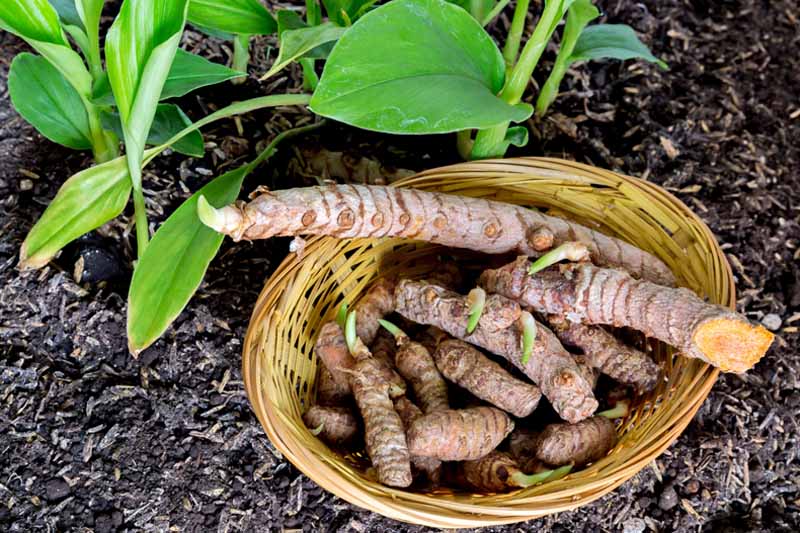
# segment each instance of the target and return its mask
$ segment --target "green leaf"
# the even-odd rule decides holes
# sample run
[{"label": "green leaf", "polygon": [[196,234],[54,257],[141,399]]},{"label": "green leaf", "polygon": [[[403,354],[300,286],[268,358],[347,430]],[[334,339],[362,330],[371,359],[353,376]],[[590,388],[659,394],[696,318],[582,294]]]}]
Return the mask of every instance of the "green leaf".
[{"label": "green leaf", "polygon": [[47,0],[1,0],[0,5],[0,27],[26,40],[45,42],[69,46],[66,38],[61,29],[58,13]]},{"label": "green leaf", "polygon": [[507,121],[522,121],[531,115],[530,106],[511,106],[495,96],[503,87],[505,66],[499,50],[480,24],[461,8],[440,0],[395,0],[366,14],[341,37],[326,63],[322,78],[309,105],[314,112],[364,129],[405,134],[443,133],[473,128],[481,129]]},{"label": "green leaf", "polygon": [[[64,246],[79,236],[112,219],[124,209],[131,187],[126,157],[119,157],[100,165],[92,167],[72,176],[62,187],[56,197],[26,238],[20,254],[20,266],[24,268],[37,268],[44,265]],[[188,126],[160,145],[144,152],[143,165],[187,135],[217,120],[269,107],[307,104],[309,96],[304,94],[279,94],[259,97],[234,103],[211,114]],[[297,130],[308,130],[317,125],[311,125]],[[125,201],[120,201],[119,197],[124,191]],[[277,136],[271,145],[279,140]]]},{"label": "green leaf", "polygon": [[243,73],[220,64],[214,63],[200,56],[178,49],[174,59],[160,96],[160,100],[182,96],[199,88],[220,83],[235,78],[245,76]]},{"label": "green leaf", "polygon": [[[156,145],[164,143],[185,127],[190,126],[192,122],[176,104],[159,104],[147,141],[148,144]],[[194,130],[171,145],[172,149],[180,153],[193,157],[202,157],[205,151],[202,134],[198,130]]]},{"label": "green leaf", "polygon": [[96,79],[104,73],[100,50],[100,20],[105,2],[105,0],[75,0],[76,11],[79,16],[87,38],[87,45],[82,48],[90,66],[90,70],[94,79]]},{"label": "green leaf", "polygon": [[277,27],[275,20],[266,8],[257,0],[190,0],[188,18],[191,23],[216,30],[238,34],[242,33],[249,34],[269,35],[275,32]]},{"label": "green leaf", "polygon": [[81,96],[88,97],[91,91],[91,77],[81,58],[70,46],[65,34],[62,30],[57,12],[47,0],[0,0],[0,29],[4,29],[22,38],[59,70],[65,78]]},{"label": "green leaf", "polygon": [[663,69],[668,68],[666,63],[654,56],[647,47],[640,40],[632,28],[626,25],[606,24],[598,24],[586,28],[581,34],[571,57],[573,61],[612,58],[622,60],[637,58],[658,64]]},{"label": "green leaf", "polygon": [[77,150],[92,148],[87,114],[80,97],[75,90],[64,78],[59,71],[43,58],[29,53],[20,53],[13,60],[8,78],[8,84],[11,100],[16,110],[44,136],[52,141]]},{"label": "green leaf", "polygon": [[191,24],[193,27],[209,36],[222,40],[227,41],[233,41],[236,34],[229,32],[218,30],[197,24],[192,22]]},{"label": "green leaf", "polygon": [[262,80],[272,76],[284,68],[288,64],[327,43],[338,40],[347,30],[328,22],[321,25],[285,31],[280,35],[280,47],[278,56],[269,71],[261,77]]},{"label": "green leaf", "polygon": [[171,0],[147,1],[125,0],[117,17],[107,34],[105,47],[109,80],[122,122],[129,168],[135,192],[141,190],[140,169],[145,142],[157,107],[157,103],[177,49],[186,18],[187,0]]},{"label": "green leaf", "polygon": [[[245,74],[220,64],[214,63],[204,58],[181,49],[177,49],[175,56],[160,96],[160,100],[183,96],[188,93],[199,88],[220,83],[235,78],[245,76]],[[107,74],[99,78],[95,84],[92,94],[93,102],[100,105],[115,105],[114,99]]]},{"label": "green leaf", "polygon": [[[164,143],[186,127],[193,123],[176,104],[159,104],[146,142],[147,145],[158,145]],[[171,148],[177,152],[193,157],[202,157],[204,153],[204,144],[201,132],[194,130],[177,141],[171,144]],[[102,124],[104,128],[115,132],[119,137],[123,134],[119,114],[115,112],[106,112],[101,115]]]},{"label": "green leaf", "polygon": [[349,26],[356,21],[360,14],[364,13],[364,8],[374,4],[376,0],[321,0],[324,6],[330,20],[340,26]]},{"label": "green leaf", "polygon": [[[278,27],[279,40],[285,31],[291,30],[296,30],[310,27],[299,15],[297,12],[288,10],[281,10],[276,15]],[[335,43],[335,39],[308,51],[301,56],[316,59],[326,59],[329,55]]]},{"label": "green leaf", "polygon": [[158,229],[146,251],[140,258],[133,275],[128,298],[128,338],[131,352],[137,354],[155,341],[183,309],[201,283],[209,264],[216,254],[224,237],[203,224],[197,216],[197,201],[201,195],[217,206],[227,205],[237,198],[243,180],[252,167],[248,164],[216,178],[186,200]]},{"label": "green leaf", "polygon": [[43,266],[64,246],[81,235],[99,227],[121,213],[127,203],[131,188],[125,157],[121,157],[97,166],[91,167],[73,176],[64,183],[41,217],[30,231],[23,243],[20,253],[20,269],[37,268]]},{"label": "green leaf", "polygon": [[83,22],[80,17],[77,10],[75,0],[49,0],[49,2],[53,7],[57,13],[61,21],[65,24],[79,27],[79,28],[84,29]]},{"label": "green leaf", "polygon": [[529,140],[529,133],[526,127],[522,126],[513,126],[508,128],[505,138],[505,142],[516,147],[523,147],[527,145]]}]

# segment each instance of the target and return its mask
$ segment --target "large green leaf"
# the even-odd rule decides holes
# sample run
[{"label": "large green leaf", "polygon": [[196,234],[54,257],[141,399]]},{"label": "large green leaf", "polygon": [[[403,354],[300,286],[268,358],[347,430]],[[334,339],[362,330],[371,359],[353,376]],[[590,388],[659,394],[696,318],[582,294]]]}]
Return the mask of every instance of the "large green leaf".
[{"label": "large green leaf", "polygon": [[160,96],[161,100],[182,96],[198,88],[223,82],[235,78],[245,76],[246,74],[220,64],[214,63],[200,56],[179,49],[176,54]]},{"label": "large green leaf", "polygon": [[122,212],[127,203],[131,188],[125,158],[121,157],[103,164],[91,167],[73,176],[64,183],[41,217],[31,230],[23,243],[20,253],[20,268],[25,269],[42,267],[63,247],[76,238],[104,224]]},{"label": "large green leaf", "polygon": [[4,29],[22,38],[59,70],[65,78],[81,96],[88,98],[91,92],[91,77],[80,56],[71,48],[65,35],[61,28],[58,13],[47,0],[0,0],[0,29]]},{"label": "large green leaf", "polygon": [[522,121],[531,115],[531,108],[526,105],[511,106],[495,96],[503,86],[505,66],[499,50],[480,24],[461,8],[441,0],[395,0],[368,13],[352,26],[338,41],[326,63],[322,78],[309,104],[314,112],[368,130],[409,134],[442,133],[473,128],[484,128],[508,121]]},{"label": "large green leaf", "polygon": [[237,34],[252,34],[269,35],[276,31],[276,21],[263,5],[257,0],[191,0],[189,6],[188,20],[192,23],[207,28]]},{"label": "large green leaf", "polygon": [[[178,48],[174,58],[160,96],[160,100],[182,96],[198,88],[219,83],[245,75],[244,73],[231,69],[223,65],[212,62],[204,58]],[[114,98],[107,76],[102,76],[97,81],[93,90],[92,99],[96,104],[107,105],[114,105]]]},{"label": "large green leaf", "polygon": [[[193,123],[176,104],[159,104],[146,141],[146,145],[159,145],[166,142],[176,134]],[[199,131],[193,130],[174,143],[170,143],[170,147],[175,151],[193,157],[202,157],[204,153],[204,144],[202,135]],[[119,114],[115,112],[108,112],[101,115],[103,127],[112,131],[121,137],[122,129]]]},{"label": "large green leaf", "polygon": [[197,200],[201,194],[215,206],[226,205],[234,201],[238,195],[243,180],[252,167],[247,165],[224,174],[206,185],[187,200],[161,225],[144,254],[140,258],[133,275],[128,298],[128,338],[131,352],[137,354],[156,340],[183,309],[202,281],[209,264],[219,249],[224,236],[202,224],[197,214]]},{"label": "large green leaf", "polygon": [[278,56],[270,69],[261,79],[265,79],[274,75],[291,62],[305,56],[314,50],[318,50],[320,46],[338,40],[347,30],[328,22],[320,25],[296,29],[290,29],[283,31],[280,35],[280,47]]},{"label": "large green leaf", "polygon": [[59,71],[43,58],[29,53],[20,53],[13,60],[8,78],[8,84],[11,100],[16,110],[46,138],[73,149],[88,149],[92,147],[87,114],[80,97],[73,87],[67,82]]},{"label": "large green leaf", "polygon": [[610,58],[622,60],[637,58],[658,64],[662,68],[667,69],[667,64],[653,55],[647,47],[641,42],[633,29],[627,25],[605,24],[599,24],[588,27],[581,33],[571,57],[572,61]]}]

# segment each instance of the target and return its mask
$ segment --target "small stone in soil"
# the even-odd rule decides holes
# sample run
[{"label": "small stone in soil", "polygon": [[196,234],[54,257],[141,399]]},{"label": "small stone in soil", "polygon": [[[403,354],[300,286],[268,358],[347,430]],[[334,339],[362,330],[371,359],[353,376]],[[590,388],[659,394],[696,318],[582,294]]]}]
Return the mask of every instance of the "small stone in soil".
[{"label": "small stone in soil", "polygon": [[677,505],[679,500],[676,492],[672,485],[668,485],[663,490],[659,499],[659,507],[664,510],[667,511],[673,508]]},{"label": "small stone in soil", "polygon": [[639,518],[632,518],[627,520],[622,524],[623,528],[623,533],[643,533],[647,527],[646,523],[643,519]]},{"label": "small stone in soil", "polygon": [[70,487],[63,479],[50,479],[45,485],[45,499],[52,502],[62,499],[70,493]]},{"label": "small stone in soil", "polygon": [[781,327],[782,321],[779,315],[772,313],[768,313],[762,320],[762,324],[768,329],[772,331],[776,331]]}]

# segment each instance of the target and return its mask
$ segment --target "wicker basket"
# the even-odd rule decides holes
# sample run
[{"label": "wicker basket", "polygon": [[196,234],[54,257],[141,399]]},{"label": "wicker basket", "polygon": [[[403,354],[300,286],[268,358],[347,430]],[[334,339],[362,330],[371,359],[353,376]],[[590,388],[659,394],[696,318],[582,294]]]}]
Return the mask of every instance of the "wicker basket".
[{"label": "wicker basket", "polygon": [[[274,445],[300,470],[324,488],[351,503],[401,521],[442,528],[475,527],[519,522],[582,506],[610,492],[650,463],[677,438],[705,399],[719,371],[696,360],[673,357],[672,349],[658,342],[642,340],[666,369],[668,380],[648,396],[640,398],[629,416],[619,426],[620,442],[607,457],[559,481],[509,493],[481,495],[442,489],[430,493],[388,488],[366,477],[366,462],[360,453],[341,457],[308,432],[300,416],[313,399],[317,364],[312,348],[319,326],[334,316],[340,300],[361,294],[377,276],[396,274],[421,275],[432,268],[430,259],[442,250],[436,246],[397,240],[312,238],[307,244],[302,259],[291,253],[267,282],[254,309],[244,347],[243,372],[248,396],[259,419]],[[396,185],[499,200],[547,210],[619,237],[657,255],[668,264],[683,284],[715,303],[734,307],[734,284],[730,268],[711,231],[682,202],[654,184],[581,164],[557,159],[532,158],[471,162],[428,171],[397,183]],[[465,265],[476,254],[463,253]]]}]

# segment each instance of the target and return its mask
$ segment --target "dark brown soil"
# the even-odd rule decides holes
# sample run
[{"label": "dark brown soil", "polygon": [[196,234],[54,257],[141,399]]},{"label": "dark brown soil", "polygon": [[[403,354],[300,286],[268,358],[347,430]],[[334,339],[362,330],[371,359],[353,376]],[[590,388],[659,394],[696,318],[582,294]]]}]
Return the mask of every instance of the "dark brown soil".
[{"label": "dark brown soil", "polygon": [[[42,138],[11,110],[5,83],[10,58],[25,47],[6,33],[0,35],[0,440],[0,531],[71,531],[424,531],[354,508],[320,489],[284,460],[267,439],[248,406],[239,372],[241,343],[250,311],[264,280],[287,252],[287,240],[250,244],[225,243],[197,296],[166,335],[137,361],[127,355],[125,337],[125,302],[131,267],[130,217],[124,216],[73,245],[45,270],[22,274],[15,269],[20,243],[65,178],[89,163],[85,154],[70,153]],[[654,463],[615,492],[580,510],[494,531],[793,531],[800,529],[799,395],[800,260],[800,61],[800,6],[794,1],[674,0],[659,2],[601,2],[610,20],[632,24],[671,67],[668,73],[635,63],[597,63],[578,67],[569,74],[563,95],[528,147],[516,153],[562,156],[644,177],[675,192],[709,224],[725,250],[737,276],[740,309],[777,331],[780,339],[764,360],[746,376],[723,376],[685,433]],[[219,171],[249,158],[264,140],[305,116],[298,110],[244,116],[241,132],[228,120],[205,133],[218,146],[201,161],[166,155],[145,176],[153,221],[160,222],[187,196]],[[374,135],[331,124],[317,135],[296,141],[244,185],[248,191],[260,184],[283,187],[303,181],[295,160],[300,148],[317,147],[368,154],[387,164],[416,169],[457,161],[452,137],[403,138]],[[251,79],[246,85],[203,90],[181,102],[195,118],[230,101],[262,93],[266,88]],[[227,57],[219,42],[189,34],[186,45],[223,62]],[[289,76],[267,87],[279,93],[297,82]],[[84,258],[80,284],[73,279],[77,258]],[[262,63],[268,39],[253,56]]]}]

